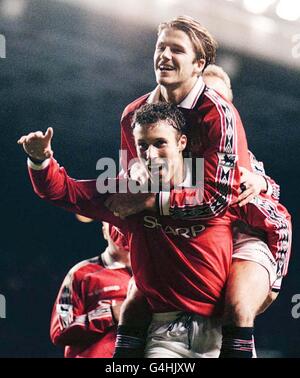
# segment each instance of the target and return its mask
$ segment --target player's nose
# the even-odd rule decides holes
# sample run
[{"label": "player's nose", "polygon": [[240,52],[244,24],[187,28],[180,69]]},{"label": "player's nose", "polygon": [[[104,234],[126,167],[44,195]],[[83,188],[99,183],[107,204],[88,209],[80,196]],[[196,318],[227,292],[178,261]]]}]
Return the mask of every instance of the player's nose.
[{"label": "player's nose", "polygon": [[158,157],[158,154],[156,148],[152,146],[149,146],[146,152],[146,159],[148,160],[152,160]]},{"label": "player's nose", "polygon": [[161,56],[160,54],[161,59],[170,60],[172,56],[171,50],[169,46],[166,46],[162,52],[161,51]]}]

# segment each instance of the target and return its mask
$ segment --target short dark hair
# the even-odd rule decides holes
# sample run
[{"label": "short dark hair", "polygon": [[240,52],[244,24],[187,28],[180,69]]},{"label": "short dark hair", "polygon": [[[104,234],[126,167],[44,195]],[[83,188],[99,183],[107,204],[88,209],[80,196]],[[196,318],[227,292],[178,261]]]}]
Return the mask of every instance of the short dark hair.
[{"label": "short dark hair", "polygon": [[183,115],[181,111],[175,105],[165,102],[160,102],[152,104],[146,104],[141,107],[135,111],[132,121],[131,125],[133,130],[137,124],[142,126],[144,125],[156,123],[160,121],[167,121],[181,136],[184,132],[185,124],[185,120]]}]

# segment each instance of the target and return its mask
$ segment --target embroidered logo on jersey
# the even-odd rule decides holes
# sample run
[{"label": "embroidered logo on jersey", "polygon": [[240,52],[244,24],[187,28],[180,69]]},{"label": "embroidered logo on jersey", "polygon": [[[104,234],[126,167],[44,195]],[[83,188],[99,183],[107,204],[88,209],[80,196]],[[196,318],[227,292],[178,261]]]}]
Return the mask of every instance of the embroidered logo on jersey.
[{"label": "embroidered logo on jersey", "polygon": [[73,315],[73,305],[67,304],[57,304],[56,307],[57,314],[58,314],[61,326],[63,329],[69,327],[72,323],[74,318]]},{"label": "embroidered logo on jersey", "polygon": [[152,229],[161,229],[167,234],[173,235],[176,236],[180,236],[190,239],[188,238],[193,238],[205,230],[205,226],[201,224],[198,224],[192,225],[188,227],[174,227],[170,225],[163,225],[159,223],[158,219],[152,216],[145,216],[144,219],[144,227]]},{"label": "embroidered logo on jersey", "polygon": [[218,152],[219,165],[223,167],[225,170],[226,173],[226,168],[231,169],[235,167],[235,164],[237,160],[237,156],[235,154],[231,154]]}]

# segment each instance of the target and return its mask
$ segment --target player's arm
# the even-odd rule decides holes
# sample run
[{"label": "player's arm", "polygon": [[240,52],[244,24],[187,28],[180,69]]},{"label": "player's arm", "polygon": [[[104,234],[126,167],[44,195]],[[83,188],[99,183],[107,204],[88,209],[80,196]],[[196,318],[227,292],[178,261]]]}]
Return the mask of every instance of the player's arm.
[{"label": "player's arm", "polygon": [[253,153],[249,151],[250,160],[252,171],[257,175],[263,177],[266,182],[266,187],[262,188],[261,192],[266,194],[266,195],[271,197],[275,202],[279,202],[280,192],[280,187],[271,177],[267,175],[265,171],[263,162],[257,160]]},{"label": "player's arm", "polygon": [[50,325],[50,336],[51,340],[54,344],[63,346],[68,345],[75,345],[86,341],[85,332],[87,321],[87,317],[84,311],[84,305],[81,293],[80,282],[76,280],[72,271],[70,271],[65,278],[60,289],[53,308]]},{"label": "player's arm", "polygon": [[35,193],[41,198],[49,201],[55,205],[63,208],[69,211],[77,213],[93,219],[106,221],[120,227],[124,226],[120,218],[113,215],[104,205],[107,195],[97,193],[96,180],[76,180],[68,176],[66,170],[57,163],[53,156],[53,152],[51,148],[51,140],[53,136],[53,131],[50,127],[45,134],[38,132],[29,134],[19,139],[18,143],[22,145],[27,155],[29,156],[28,163],[29,174]]},{"label": "player's arm", "polygon": [[167,215],[178,218],[203,220],[212,218],[221,214],[233,203],[237,201],[240,184],[240,166],[250,169],[250,165],[246,138],[242,123],[237,112],[232,105],[222,101],[222,106],[219,104],[212,104],[203,118],[201,127],[207,131],[207,139],[206,143],[208,147],[203,155],[204,161],[204,178],[203,182],[196,182],[196,187],[187,189],[179,190],[174,189],[169,192],[160,192],[159,202],[160,214]]},{"label": "player's arm", "polygon": [[99,301],[98,306],[94,309],[89,311],[85,311],[88,306],[87,300],[80,275],[80,272],[75,272],[71,270],[66,277],[61,287],[53,308],[50,327],[50,335],[52,342],[56,345],[79,345],[85,342],[91,342],[93,337],[106,333],[109,329],[117,323],[116,316],[122,303],[116,303],[112,301]]},{"label": "player's arm", "polygon": [[274,202],[279,202],[280,187],[271,177],[267,176],[265,172],[263,163],[257,160],[253,154],[249,151],[250,162],[251,164],[252,172],[244,168],[241,168],[241,187],[239,196],[237,201],[239,204],[239,206],[243,206],[250,202],[256,195],[261,194],[265,194],[271,198]]}]

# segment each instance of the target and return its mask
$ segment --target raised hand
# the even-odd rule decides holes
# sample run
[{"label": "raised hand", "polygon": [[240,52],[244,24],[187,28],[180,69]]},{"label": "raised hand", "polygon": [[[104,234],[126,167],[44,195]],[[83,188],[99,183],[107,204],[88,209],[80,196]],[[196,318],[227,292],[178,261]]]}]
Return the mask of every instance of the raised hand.
[{"label": "raised hand", "polygon": [[50,126],[44,134],[40,131],[30,133],[27,135],[21,137],[17,142],[18,144],[23,145],[24,151],[31,157],[35,160],[42,161],[48,158],[52,157],[53,153],[51,146],[51,140],[53,136],[53,130]]}]

